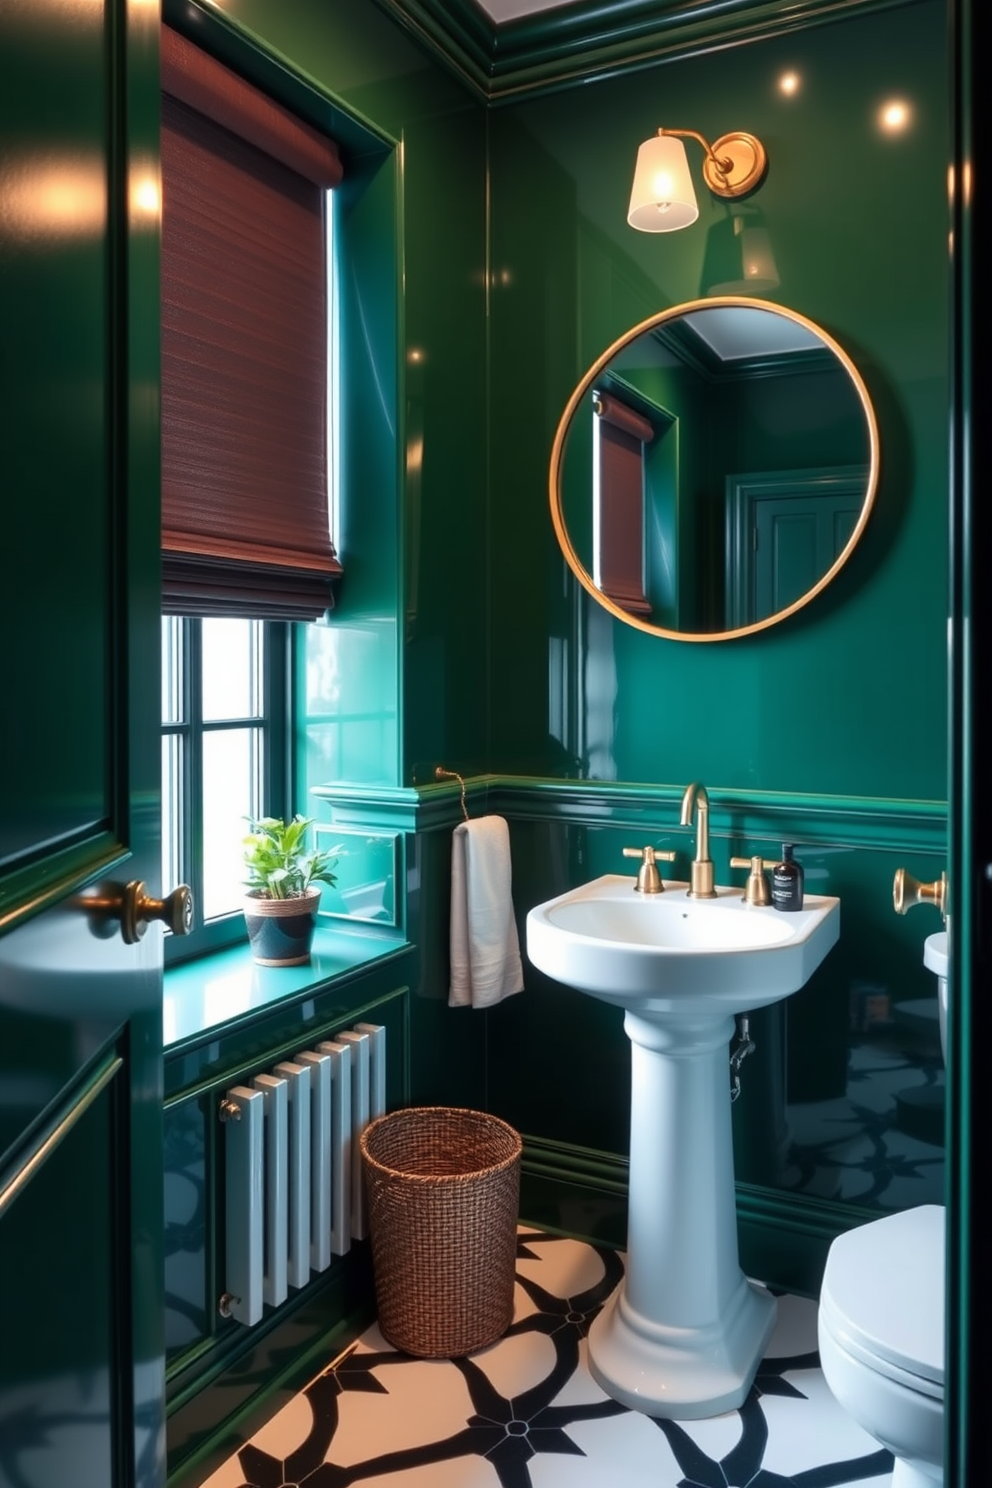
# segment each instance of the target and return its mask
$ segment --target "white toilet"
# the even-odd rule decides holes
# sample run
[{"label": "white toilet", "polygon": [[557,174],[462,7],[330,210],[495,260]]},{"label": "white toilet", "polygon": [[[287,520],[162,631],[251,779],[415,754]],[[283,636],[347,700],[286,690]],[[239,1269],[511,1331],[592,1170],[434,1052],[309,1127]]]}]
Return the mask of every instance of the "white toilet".
[{"label": "white toilet", "polygon": [[891,1488],[930,1488],[943,1482],[944,1318],[944,1207],[928,1204],[882,1218],[840,1235],[830,1247],[820,1296],[818,1334],[821,1367],[830,1390],[849,1414],[897,1458]]},{"label": "white toilet", "polygon": [[[821,1365],[830,1390],[849,1414],[896,1457],[891,1488],[929,1488],[943,1483],[944,1328],[944,1207],[930,1204],[886,1216],[838,1236],[830,1247],[820,1295],[818,1334]],[[924,963],[938,974],[940,1029],[943,1047],[947,992],[946,934],[942,932],[928,939]]]}]

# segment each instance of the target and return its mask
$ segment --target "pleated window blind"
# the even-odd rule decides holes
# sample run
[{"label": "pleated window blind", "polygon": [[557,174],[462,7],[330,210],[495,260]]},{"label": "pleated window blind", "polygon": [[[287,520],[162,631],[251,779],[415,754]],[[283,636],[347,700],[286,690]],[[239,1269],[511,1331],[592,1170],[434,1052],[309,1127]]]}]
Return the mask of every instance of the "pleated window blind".
[{"label": "pleated window blind", "polygon": [[598,456],[597,460],[596,545],[598,559],[596,581],[602,592],[622,608],[634,614],[651,614],[651,606],[644,592],[644,444],[655,436],[651,422],[614,396],[599,391],[595,397]]},{"label": "pleated window blind", "polygon": [[332,580],[342,571],[329,535],[327,473],[327,288],[325,214],[326,191],[342,179],[337,146],[173,31],[162,27],[162,531],[163,609],[166,613],[298,620],[318,618],[333,602]]}]

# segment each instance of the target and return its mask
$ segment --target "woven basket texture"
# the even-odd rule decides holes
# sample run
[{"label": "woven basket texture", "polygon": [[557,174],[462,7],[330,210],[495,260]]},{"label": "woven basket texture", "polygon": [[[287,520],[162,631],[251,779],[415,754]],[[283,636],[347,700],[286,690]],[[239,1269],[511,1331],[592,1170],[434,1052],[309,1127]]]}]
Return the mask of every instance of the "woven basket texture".
[{"label": "woven basket texture", "polygon": [[379,1326],[385,1338],[401,1351],[422,1357],[457,1358],[491,1344],[503,1335],[512,1320],[522,1139],[512,1127],[488,1114],[456,1107],[418,1107],[396,1111],[372,1121],[359,1139],[366,1187]]}]

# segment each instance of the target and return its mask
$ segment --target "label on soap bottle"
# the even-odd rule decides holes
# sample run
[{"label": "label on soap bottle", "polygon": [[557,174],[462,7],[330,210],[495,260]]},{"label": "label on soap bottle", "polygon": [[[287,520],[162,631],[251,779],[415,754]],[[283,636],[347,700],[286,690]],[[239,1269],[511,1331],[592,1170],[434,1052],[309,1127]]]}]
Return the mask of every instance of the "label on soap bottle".
[{"label": "label on soap bottle", "polygon": [[791,844],[783,844],[782,861],[775,865],[771,873],[771,897],[773,906],[780,911],[789,912],[802,910],[804,897],[803,881],[804,877],[802,866],[793,858],[793,848]]}]

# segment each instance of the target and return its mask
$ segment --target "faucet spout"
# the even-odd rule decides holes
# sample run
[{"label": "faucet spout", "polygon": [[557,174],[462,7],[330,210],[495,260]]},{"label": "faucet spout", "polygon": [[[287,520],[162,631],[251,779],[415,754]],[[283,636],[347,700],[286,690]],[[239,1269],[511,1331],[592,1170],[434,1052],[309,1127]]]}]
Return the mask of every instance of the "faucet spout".
[{"label": "faucet spout", "polygon": [[714,885],[714,871],[709,849],[709,799],[705,786],[694,781],[686,789],[682,799],[680,821],[682,826],[691,826],[695,812],[697,828],[696,854],[691,866],[691,883],[688,897],[716,897]]}]

